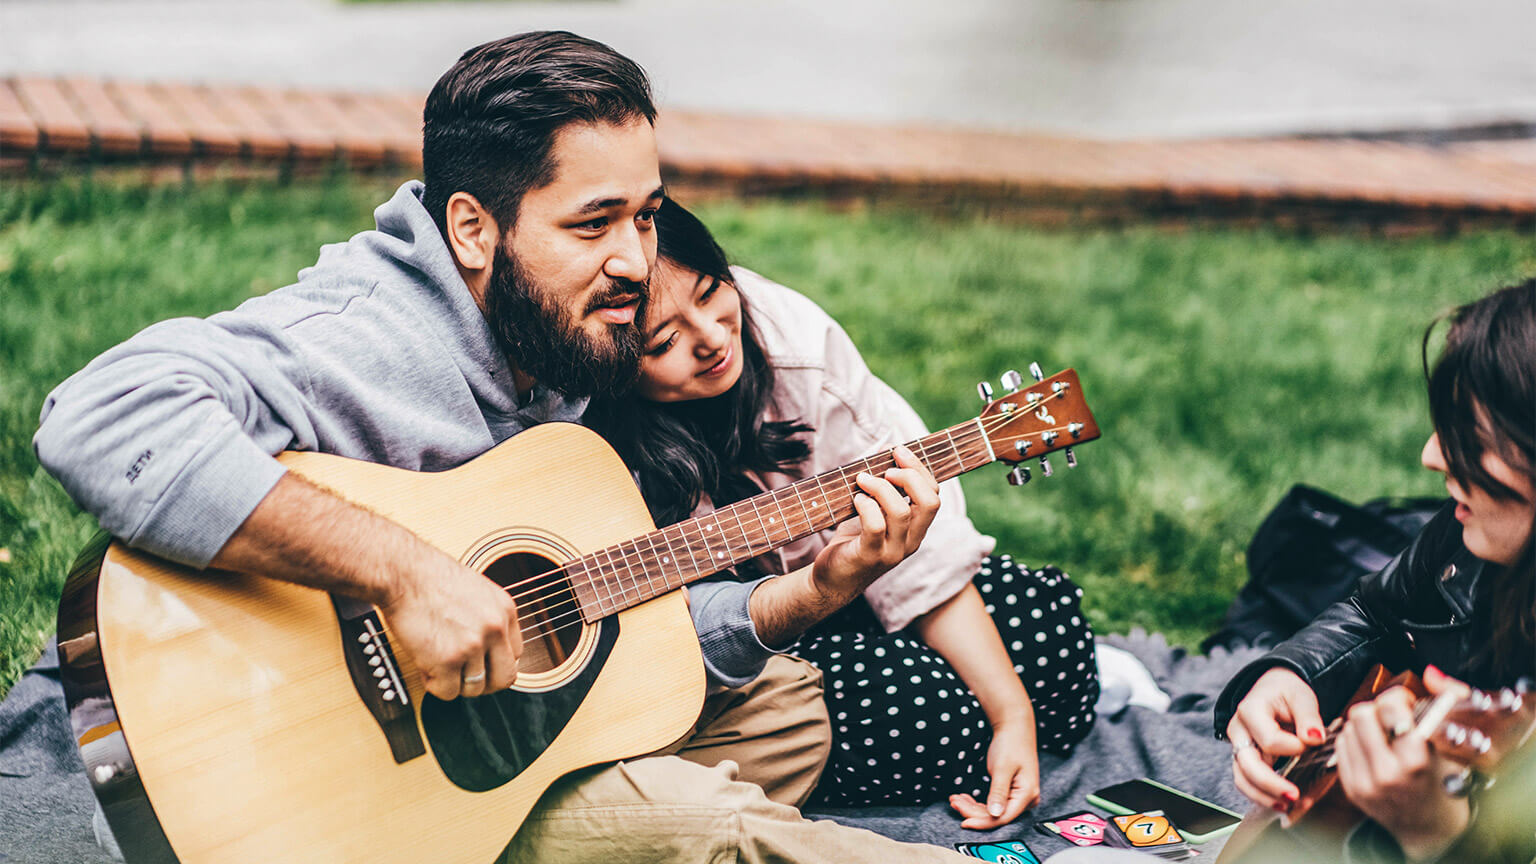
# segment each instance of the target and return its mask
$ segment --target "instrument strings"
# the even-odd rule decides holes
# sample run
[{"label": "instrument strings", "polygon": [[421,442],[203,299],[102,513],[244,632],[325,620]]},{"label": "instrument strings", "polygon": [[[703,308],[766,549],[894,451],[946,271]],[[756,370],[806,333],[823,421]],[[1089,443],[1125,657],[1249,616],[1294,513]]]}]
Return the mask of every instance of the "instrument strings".
[{"label": "instrument strings", "polygon": [[[526,613],[520,610],[518,620],[524,639],[542,638],[556,634],[563,629],[581,625],[581,609],[573,593],[567,588],[557,600],[536,606],[527,602],[531,598],[539,595],[547,584],[569,576],[572,565],[583,565],[599,556],[607,556],[610,567],[616,559],[623,565],[629,565],[632,553],[621,552],[615,556],[611,550],[634,545],[666,530],[663,529],[590,554],[505,586],[505,589],[520,606],[529,609]],[[932,470],[957,469],[956,474],[963,472],[964,463],[955,443],[956,432],[978,421],[971,420],[912,443],[915,454]],[[680,531],[685,545],[704,539],[704,529],[690,527],[696,525],[701,526],[713,516],[718,516],[737,505],[733,504],[709,514],[686,521]],[[847,476],[839,476],[844,483],[841,487],[825,491],[838,498],[838,506],[825,508],[824,514],[851,505],[852,493],[850,489],[852,482]],[[1020,416],[999,413],[988,418],[979,418],[983,436],[1017,420]],[[1064,432],[1067,427],[1061,426],[996,439],[996,443],[1001,444],[1038,436],[1047,431]],[[819,489],[827,473],[778,490],[772,490],[759,497],[768,497],[803,484],[812,484]],[[895,465],[889,454],[864,459],[871,469],[881,462]],[[732,511],[745,540],[749,532],[741,521],[740,514]],[[768,551],[782,544],[769,542],[762,551]],[[845,466],[836,471],[841,475],[853,466]],[[815,522],[808,514],[805,518],[810,526],[814,526]],[[746,546],[750,552],[752,544],[749,539]],[[935,441],[941,437],[948,439],[943,441]],[[551,615],[556,608],[561,611]]]},{"label": "instrument strings", "polygon": [[[1318,777],[1336,767],[1336,743],[1343,726],[1342,722],[1337,722],[1326,731],[1325,741],[1297,756],[1284,774],[1289,780],[1294,775],[1300,775],[1302,779],[1292,779],[1299,787],[1305,787]],[[1429,698],[1423,698],[1416,701],[1413,710],[1413,725],[1417,726],[1431,706],[1434,700]]]}]

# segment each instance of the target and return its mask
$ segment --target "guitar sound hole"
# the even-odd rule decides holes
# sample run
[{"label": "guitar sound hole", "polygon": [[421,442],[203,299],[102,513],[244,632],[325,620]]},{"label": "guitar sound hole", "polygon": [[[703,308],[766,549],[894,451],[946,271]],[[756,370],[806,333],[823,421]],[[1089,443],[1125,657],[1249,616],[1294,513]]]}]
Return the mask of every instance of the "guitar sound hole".
[{"label": "guitar sound hole", "polygon": [[534,553],[516,552],[498,558],[485,569],[485,575],[507,588],[517,604],[524,649],[519,662],[519,672],[529,674],[549,671],[562,665],[576,648],[582,634],[582,625],[576,600],[564,575],[557,571],[555,562]]}]

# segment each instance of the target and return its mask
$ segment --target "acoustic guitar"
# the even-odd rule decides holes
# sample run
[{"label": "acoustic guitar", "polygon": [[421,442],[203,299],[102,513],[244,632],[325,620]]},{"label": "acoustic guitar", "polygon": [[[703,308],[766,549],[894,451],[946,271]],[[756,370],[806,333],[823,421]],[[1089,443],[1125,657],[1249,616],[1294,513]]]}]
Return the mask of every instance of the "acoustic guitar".
[{"label": "acoustic guitar", "polygon": [[[1346,710],[1327,727],[1324,742],[1297,755],[1276,760],[1275,771],[1299,787],[1300,799],[1284,817],[1262,806],[1250,810],[1223,849],[1217,864],[1280,860],[1339,860],[1346,836],[1368,818],[1347,799],[1339,783],[1334,754],[1336,737],[1342,729]],[[1536,696],[1525,686],[1489,693],[1477,690],[1431,697],[1418,676],[1410,672],[1394,676],[1380,665],[1374,667],[1348,704],[1369,701],[1394,686],[1403,686],[1416,696],[1414,734],[1428,739],[1438,754],[1478,772],[1492,772],[1500,758],[1521,747],[1536,727]],[[1460,794],[1458,784],[1467,782],[1467,774],[1452,779],[1445,794]]]},{"label": "acoustic guitar", "polygon": [[[894,467],[889,451],[657,531],[626,466],[598,436],[578,425],[552,423],[531,428],[452,471],[419,473],[317,453],[281,453],[286,468],[394,521],[505,587],[517,601],[524,647],[515,685],[474,699],[439,700],[425,693],[411,660],[392,639],[389,623],[372,605],[262,576],[188,569],[100,537],[82,553],[67,581],[59,617],[59,647],[71,721],[93,789],[130,864],[154,862],[424,862],[486,864],[497,857],[548,785],[574,769],[656,751],[690,732],[706,692],[699,644],[680,587],[852,517],[854,477]],[[1003,377],[1008,394],[990,398],[980,416],[908,444],[941,481],[998,460],[1015,463],[1050,453],[1096,439],[1100,433],[1072,369],[1043,380],[1024,389],[1018,372]],[[1028,480],[1027,468],[1016,466],[1010,480]]]}]

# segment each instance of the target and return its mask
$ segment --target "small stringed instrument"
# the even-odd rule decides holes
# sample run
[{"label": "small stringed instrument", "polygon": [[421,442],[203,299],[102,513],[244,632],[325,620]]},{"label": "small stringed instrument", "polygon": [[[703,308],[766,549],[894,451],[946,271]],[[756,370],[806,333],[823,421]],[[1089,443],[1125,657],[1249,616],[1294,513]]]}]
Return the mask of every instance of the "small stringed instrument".
[{"label": "small stringed instrument", "polygon": [[[680,587],[851,518],[855,476],[894,467],[889,451],[657,531],[626,466],[598,436],[579,425],[552,423],[534,427],[455,469],[429,475],[314,452],[279,455],[286,468],[394,521],[505,587],[517,601],[524,648],[513,687],[476,698],[441,701],[425,693],[411,659],[392,641],[389,622],[370,604],[257,575],[195,571],[128,548],[102,535],[81,555],[67,581],[59,617],[59,648],[71,723],[95,793],[130,864],[153,862],[492,862],[547,787],[576,768],[654,752],[690,732],[706,693],[698,641]],[[1003,377],[1008,393],[988,403],[980,416],[908,444],[941,481],[999,460],[1016,463],[1061,449],[1096,439],[1100,433],[1072,369],[1044,380],[1032,366],[1037,382],[1025,389],[1016,371]],[[1029,479],[1021,465],[1009,479]]]},{"label": "small stringed instrument", "polygon": [[[1410,672],[1395,676],[1379,664],[1370,672],[1348,705],[1370,700],[1394,686],[1404,686],[1417,697],[1412,734],[1426,738],[1441,756],[1480,772],[1492,771],[1498,760],[1523,744],[1536,728],[1536,695],[1526,687],[1505,689],[1492,694],[1477,690],[1431,697],[1418,676]],[[1262,806],[1250,811],[1225,845],[1217,864],[1234,864],[1278,847],[1293,850],[1311,849],[1323,860],[1336,860],[1350,831],[1368,818],[1346,798],[1339,784],[1334,751],[1336,737],[1342,729],[1347,709],[1327,727],[1325,742],[1296,756],[1276,760],[1275,771],[1299,787],[1300,799],[1284,817]],[[1461,790],[1449,787],[1445,794],[1455,794]],[[1283,840],[1275,836],[1282,831],[1287,835]]]}]

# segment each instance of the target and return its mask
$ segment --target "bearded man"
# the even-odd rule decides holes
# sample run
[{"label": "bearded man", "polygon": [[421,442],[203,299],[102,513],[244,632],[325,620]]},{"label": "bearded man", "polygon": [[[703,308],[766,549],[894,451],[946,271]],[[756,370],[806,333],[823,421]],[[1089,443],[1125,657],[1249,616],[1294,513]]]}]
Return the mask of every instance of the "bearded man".
[{"label": "bearded man", "polygon": [[[636,376],[656,243],[651,220],[662,199],[649,84],[641,68],[606,46],[566,33],[540,31],[491,42],[469,51],[435,85],[424,110],[424,183],[408,182],[374,212],[377,228],[326,248],[296,283],[209,318],[163,321],[103,354],[49,395],[34,443],[40,461],[105,529],[129,545],[190,566],[256,573],[360,599],[379,608],[432,695],[444,700],[478,697],[512,685],[521,649],[516,603],[500,586],[392,522],[286,472],[274,453],[310,449],[424,472],[452,469],[533,424],[579,420],[588,396],[627,385]],[[664,754],[578,772],[550,788],[507,850],[519,860],[714,860],[727,847],[744,859],[955,860],[944,850],[898,844],[867,832],[802,819],[794,808],[808,795],[826,757],[827,723],[815,668],[771,653],[763,644],[787,644],[784,609],[833,610],[803,580],[770,579],[753,582],[718,581],[693,585],[690,606],[713,693],[693,736]],[[932,475],[916,464],[861,485],[882,509],[883,525],[863,524],[857,543],[909,555],[919,543],[939,501]]]}]

